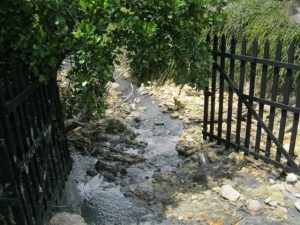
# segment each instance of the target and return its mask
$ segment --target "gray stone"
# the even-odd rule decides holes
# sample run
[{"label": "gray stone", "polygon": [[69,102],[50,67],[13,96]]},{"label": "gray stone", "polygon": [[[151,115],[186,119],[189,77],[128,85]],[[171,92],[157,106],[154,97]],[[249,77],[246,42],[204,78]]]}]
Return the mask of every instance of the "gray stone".
[{"label": "gray stone", "polygon": [[178,221],[180,221],[184,220],[184,217],[183,216],[179,216],[178,219]]},{"label": "gray stone", "polygon": [[169,116],[173,119],[177,119],[179,117],[179,113],[175,112],[173,113]]},{"label": "gray stone", "polygon": [[294,204],[294,205],[299,212],[300,212],[300,200],[297,200]]},{"label": "gray stone", "polygon": [[296,193],[295,196],[295,197],[300,199],[300,193]]},{"label": "gray stone", "polygon": [[299,179],[296,177],[298,176],[293,173],[289,173],[286,178],[286,182],[289,184],[293,184],[297,183],[297,179]]},{"label": "gray stone", "polygon": [[120,85],[117,83],[112,83],[111,86],[113,90],[117,90],[118,89]]},{"label": "gray stone", "polygon": [[139,186],[135,189],[134,194],[141,199],[145,200],[149,200],[152,199],[153,195],[153,184],[151,180],[144,182],[138,185]]},{"label": "gray stone", "polygon": [[99,173],[94,169],[89,169],[91,170],[87,170],[87,175],[93,177],[97,175]]},{"label": "gray stone", "polygon": [[140,113],[138,112],[134,112],[132,113],[133,119],[134,121],[138,123],[142,121],[142,118]]},{"label": "gray stone", "polygon": [[273,201],[270,197],[264,201],[264,203],[274,207],[277,207],[278,203],[275,201]]},{"label": "gray stone", "polygon": [[247,200],[247,209],[252,212],[256,212],[260,210],[262,207],[262,205],[259,201],[251,199],[249,200]]},{"label": "gray stone", "polygon": [[80,215],[68,213],[66,212],[62,212],[64,213],[58,213],[54,216],[52,217],[50,221],[50,225],[83,225],[87,225],[83,218]]},{"label": "gray stone", "polygon": [[158,120],[154,122],[155,125],[160,126],[164,125],[164,121],[160,120]]},{"label": "gray stone", "polygon": [[231,201],[235,201],[240,197],[240,193],[234,189],[231,185],[226,184],[221,187],[221,196],[226,199]]}]

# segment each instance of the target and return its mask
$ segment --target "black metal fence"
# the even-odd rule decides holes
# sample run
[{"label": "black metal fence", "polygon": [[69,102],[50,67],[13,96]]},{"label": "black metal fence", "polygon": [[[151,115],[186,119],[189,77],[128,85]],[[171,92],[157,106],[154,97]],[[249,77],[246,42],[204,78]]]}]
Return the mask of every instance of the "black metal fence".
[{"label": "black metal fence", "polygon": [[[236,38],[232,38],[229,46],[225,36],[219,37],[215,35],[212,42],[213,61],[211,83],[206,89],[205,96],[204,128],[203,133],[205,139],[216,140],[220,143],[224,143],[229,147],[234,147],[237,151],[242,150],[246,154],[253,155],[256,159],[260,159],[290,171],[298,173],[300,172],[298,157],[300,153],[298,132],[299,126],[300,102],[300,66],[294,62],[296,47],[295,43],[291,43],[286,53],[284,54],[282,43],[278,42],[275,46],[275,52],[274,57],[271,53],[269,40],[261,44],[256,40],[250,43],[245,38],[241,43],[237,43]],[[287,55],[287,60],[285,63],[282,55]]]},{"label": "black metal fence", "polygon": [[71,159],[67,148],[62,116],[59,99],[57,83],[54,79],[45,84],[38,82],[36,78],[17,71],[12,76],[0,77],[0,224],[33,225],[42,225],[49,214],[53,205],[62,189],[66,178],[71,168]]}]

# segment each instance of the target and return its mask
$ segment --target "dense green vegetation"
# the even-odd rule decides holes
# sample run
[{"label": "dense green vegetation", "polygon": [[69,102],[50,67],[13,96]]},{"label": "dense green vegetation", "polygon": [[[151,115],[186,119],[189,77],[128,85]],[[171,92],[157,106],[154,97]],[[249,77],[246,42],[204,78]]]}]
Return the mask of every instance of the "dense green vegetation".
[{"label": "dense green vegetation", "polygon": [[239,38],[246,37],[252,40],[256,38],[263,40],[269,39],[271,41],[275,41],[280,40],[284,43],[289,44],[293,40],[300,41],[300,25],[291,19],[291,15],[289,10],[285,2],[274,0],[254,0],[250,1],[244,0],[238,0],[240,1],[235,1],[229,4],[224,11],[226,18],[226,22],[222,26],[222,30],[227,34],[235,34]]},{"label": "dense green vegetation", "polygon": [[[260,49],[259,54],[261,58],[263,55],[263,44],[265,40],[269,40],[271,44],[271,58],[275,59],[276,42],[281,41],[283,46],[283,61],[287,61],[287,50],[291,42],[294,41],[297,46],[295,62],[300,63],[300,25],[292,17],[293,10],[299,5],[296,0],[289,1],[269,0],[239,0],[237,1],[232,1],[224,10],[224,18],[226,19],[215,28],[228,36],[235,35],[239,43],[244,38],[251,42],[256,39],[258,39],[260,44]],[[287,71],[281,70],[280,85],[283,88],[285,80],[285,72]],[[294,72],[294,85],[295,85],[298,74]],[[251,47],[249,47],[249,54],[251,54]]]},{"label": "dense green vegetation", "polygon": [[26,69],[25,73],[32,74],[39,77],[40,81],[47,82],[50,76],[55,76],[63,60],[68,57],[72,59],[74,66],[68,77],[75,82],[76,93],[81,96],[81,105],[101,111],[104,107],[102,98],[107,82],[112,80],[113,68],[113,62],[118,63],[115,57],[122,53],[119,49],[127,51],[134,77],[141,81],[171,77],[178,83],[192,83],[201,88],[206,79],[203,72],[207,67],[209,61],[207,44],[199,39],[199,33],[216,22],[220,11],[226,0],[171,0],[167,1],[153,0],[74,0],[21,0],[17,1],[0,1],[0,21],[1,25],[0,36],[0,69],[2,74],[13,74],[16,68],[22,66]]}]

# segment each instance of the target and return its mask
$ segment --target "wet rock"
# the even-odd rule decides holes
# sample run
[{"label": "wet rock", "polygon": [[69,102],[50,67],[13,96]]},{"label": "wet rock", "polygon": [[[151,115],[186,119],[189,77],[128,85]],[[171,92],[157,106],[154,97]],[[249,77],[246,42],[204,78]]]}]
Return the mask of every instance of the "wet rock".
[{"label": "wet rock", "polygon": [[220,161],[220,159],[217,155],[213,150],[209,150],[208,155],[207,153],[207,157],[210,163],[215,163]]},{"label": "wet rock", "polygon": [[87,225],[84,220],[80,215],[63,212],[64,213],[58,213],[54,216],[51,219],[49,224],[52,225],[76,225]]},{"label": "wet rock", "polygon": [[114,174],[107,171],[102,171],[101,174],[107,181],[112,182],[116,180],[116,178]]},{"label": "wet rock", "polygon": [[142,183],[138,185],[139,186],[135,189],[134,194],[139,198],[143,200],[151,200],[153,197],[153,184],[151,180],[149,180],[147,181]]},{"label": "wet rock", "polygon": [[121,141],[121,139],[119,135],[108,135],[107,137],[109,142],[114,145],[116,145],[120,143]]},{"label": "wet rock", "polygon": [[226,199],[231,201],[235,201],[240,197],[240,193],[234,189],[231,185],[226,184],[221,187],[221,196]]},{"label": "wet rock", "polygon": [[91,170],[87,170],[87,175],[93,177],[97,175],[98,174],[97,170],[93,169],[89,169]]},{"label": "wet rock", "polygon": [[299,212],[300,212],[300,200],[297,200],[294,204],[294,205]]},{"label": "wet rock", "polygon": [[296,177],[298,176],[293,173],[289,173],[286,178],[286,182],[289,184],[293,184],[297,183],[297,179],[299,179]]},{"label": "wet rock", "polygon": [[142,117],[140,113],[138,112],[133,112],[132,115],[133,119],[136,123],[140,123],[142,121]]},{"label": "wet rock", "polygon": [[175,119],[179,118],[179,113],[175,112],[176,113],[173,113],[169,116],[173,119]]},{"label": "wet rock", "polygon": [[160,120],[158,120],[154,122],[154,125],[159,126],[163,126],[164,125],[164,121]]},{"label": "wet rock", "polygon": [[95,165],[95,169],[98,171],[106,171],[115,176],[116,176],[118,172],[118,168],[115,167],[102,160],[98,160]]},{"label": "wet rock", "polygon": [[247,208],[250,212],[254,213],[262,209],[262,205],[259,201],[251,199],[249,200],[247,200]]}]

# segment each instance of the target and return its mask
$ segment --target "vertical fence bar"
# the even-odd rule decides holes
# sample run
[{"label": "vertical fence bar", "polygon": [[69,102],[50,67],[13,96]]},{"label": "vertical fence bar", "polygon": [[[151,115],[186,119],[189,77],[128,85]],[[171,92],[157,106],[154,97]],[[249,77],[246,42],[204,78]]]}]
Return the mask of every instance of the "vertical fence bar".
[{"label": "vertical fence bar", "polygon": [[[27,115],[23,106],[21,103],[17,109],[17,113],[20,119],[20,124],[19,128],[21,131],[20,133],[22,138],[18,141],[22,142],[22,144],[21,149],[24,154],[24,156],[29,151],[29,147],[30,137],[29,139],[30,134],[28,134],[28,130],[27,118],[26,120]],[[24,183],[27,187],[29,200],[33,215],[36,219],[38,208],[35,203],[36,196],[36,192],[33,187],[34,185],[34,181],[32,177],[31,175],[30,177],[30,164],[28,167],[25,162],[24,164],[25,168],[24,177]],[[20,78],[23,75],[21,70],[17,70],[16,74],[14,74],[14,81],[15,91],[14,96],[20,95],[19,94],[23,91]],[[20,159],[23,160],[27,160],[24,158]]]},{"label": "vertical fence bar", "polygon": [[[32,212],[34,211],[33,205],[33,192],[30,180],[27,173],[23,173],[19,172],[16,176],[16,180],[18,185],[20,189],[19,193],[22,193],[22,201],[26,218],[29,224],[33,224],[33,216]],[[13,121],[12,125],[14,126],[13,130],[11,130],[10,134],[14,140],[16,144],[16,148],[18,155],[14,162],[15,164],[15,169],[17,169],[16,166],[17,163],[24,159],[25,150],[25,146],[23,140],[22,133],[22,129],[19,108],[16,108],[11,111]],[[7,84],[9,85],[7,89],[9,98],[13,101],[15,96],[19,95],[18,88],[19,84],[16,78],[17,74],[12,74],[7,77]],[[24,190],[23,192],[20,190]]]},{"label": "vertical fence bar", "polygon": [[[211,104],[210,123],[210,134],[213,135],[214,135],[214,129],[215,111],[215,106],[216,88],[216,80],[217,70],[214,64],[213,65],[212,72],[211,91]],[[218,49],[218,38],[217,34],[215,34],[213,40],[213,61],[216,62],[217,62],[217,55],[216,53]],[[211,135],[210,137],[210,141],[214,140],[213,139]]]},{"label": "vertical fence bar", "polygon": [[[289,150],[289,154],[293,157],[295,156],[294,151],[296,143],[298,129],[299,123],[299,114],[295,113],[294,112],[293,127],[292,125],[291,136]],[[300,72],[298,75],[297,82],[296,91],[297,89],[296,100],[296,107],[299,108],[300,108]]]},{"label": "vertical fence bar", "polygon": [[[251,97],[254,96],[255,90],[256,71],[257,65],[255,61],[253,62],[251,62],[250,73],[250,77],[249,96]],[[251,137],[251,131],[252,117],[252,113],[248,110],[247,116],[247,120],[245,136],[245,145],[246,149],[249,149]],[[254,40],[252,47],[252,57],[256,58],[258,54],[258,41],[256,40]],[[250,97],[249,101],[249,106],[252,107],[253,107],[253,102]],[[247,151],[244,152],[247,154]]]},{"label": "vertical fence bar", "polygon": [[[268,71],[268,65],[266,65],[264,64],[262,68],[262,73],[260,93],[260,98],[264,99],[266,96],[267,81]],[[260,148],[261,136],[262,132],[262,128],[260,124],[258,122],[257,127],[257,129],[255,145],[255,152],[259,154]],[[270,57],[270,47],[268,39],[264,44],[264,59],[269,59]],[[263,118],[264,108],[264,104],[260,103],[259,106],[259,115],[262,119]],[[255,157],[255,159],[258,159],[258,157]]]},{"label": "vertical fence bar", "polygon": [[[219,103],[218,122],[218,132],[217,134],[219,138],[222,138],[222,133],[223,115],[223,110],[224,92],[224,78],[221,76],[219,76],[220,80],[219,87]],[[222,35],[221,39],[221,43],[220,50],[222,54],[221,57],[221,60],[220,65],[223,71],[225,71],[225,57],[223,54],[226,53],[226,39],[225,35]],[[221,143],[218,139],[218,144],[220,144]]]},{"label": "vertical fence bar", "polygon": [[[239,146],[240,144],[240,134],[241,130],[242,114],[242,110],[243,104],[241,99],[239,97],[238,102],[237,118],[236,135],[236,145]],[[239,86],[239,90],[242,94],[244,91],[244,84],[246,68],[246,62],[242,60],[241,59],[240,66],[240,71]],[[247,47],[247,41],[245,38],[242,40],[241,47],[241,55],[246,55]],[[238,147],[237,146],[235,150],[238,151]]]},{"label": "vertical fence bar", "polygon": [[[204,90],[204,109],[203,126],[203,139],[206,140],[207,140],[207,131],[208,119],[209,103],[209,83],[208,81]],[[210,50],[211,39],[210,35],[208,35],[206,39],[206,42]]]},{"label": "vertical fence bar", "polygon": [[[289,103],[289,98],[290,92],[292,88],[292,77],[293,71],[289,69],[287,71],[285,82],[285,86],[283,96],[283,104],[288,105]],[[280,126],[278,138],[279,142],[282,144],[283,142],[285,130],[287,115],[287,111],[288,110],[282,109],[281,114]],[[295,46],[294,42],[292,42],[288,50],[288,63],[294,63],[295,53]],[[276,156],[276,161],[278,161],[278,163],[281,159],[281,153],[279,149],[277,149]]]},{"label": "vertical fence bar", "polygon": [[[229,143],[231,139],[231,134],[232,120],[233,94],[233,90],[230,86],[229,88],[228,105],[227,128],[226,138],[227,142]],[[230,70],[229,75],[230,79],[234,81],[235,67],[235,59],[231,58],[230,61]],[[231,55],[235,55],[236,50],[236,46],[237,42],[235,37],[233,35],[231,41],[230,53]],[[227,146],[225,147],[229,147],[228,143]]]},{"label": "vertical fence bar", "polygon": [[[271,101],[272,101],[276,102],[277,98],[278,89],[279,75],[280,71],[280,67],[274,67],[273,80],[272,88],[272,92]],[[269,121],[268,128],[273,132],[274,125],[275,107],[273,106],[270,107]],[[277,61],[281,61],[282,51],[282,43],[279,41],[276,46],[276,53],[275,60]],[[267,139],[265,156],[268,157],[270,157],[271,149],[271,139],[268,135]]]}]

